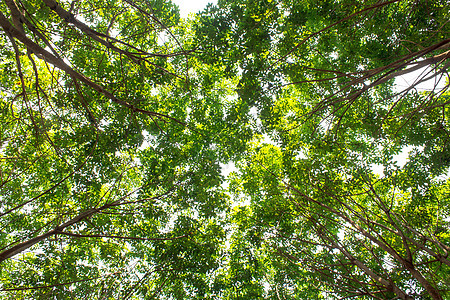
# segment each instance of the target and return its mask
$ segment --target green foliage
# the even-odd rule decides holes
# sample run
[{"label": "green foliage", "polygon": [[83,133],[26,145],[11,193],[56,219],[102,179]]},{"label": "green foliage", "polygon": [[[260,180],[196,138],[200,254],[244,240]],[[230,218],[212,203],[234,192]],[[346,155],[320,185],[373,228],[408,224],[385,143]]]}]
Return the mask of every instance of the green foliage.
[{"label": "green foliage", "polygon": [[[445,1],[322,1],[224,0],[187,19],[180,19],[179,8],[168,0],[108,1],[6,0],[0,3],[0,296],[6,299],[445,299],[450,298],[450,218],[448,170],[450,166],[448,92],[449,7]],[[424,91],[415,83],[400,89],[400,75],[412,73],[420,67],[428,67],[417,80],[442,79],[438,86]],[[237,166],[226,178],[222,170],[225,164]]]}]

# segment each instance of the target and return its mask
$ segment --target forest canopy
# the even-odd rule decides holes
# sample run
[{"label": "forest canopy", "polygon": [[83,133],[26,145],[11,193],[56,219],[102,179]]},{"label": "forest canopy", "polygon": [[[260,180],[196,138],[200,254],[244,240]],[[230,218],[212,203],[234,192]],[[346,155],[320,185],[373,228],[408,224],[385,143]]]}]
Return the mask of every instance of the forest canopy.
[{"label": "forest canopy", "polygon": [[[294,0],[222,0],[187,18],[181,18],[179,8],[169,0],[1,0],[0,11],[0,298],[12,299],[450,299],[450,98],[448,69],[450,65],[450,7],[446,0]],[[403,75],[414,78],[404,85]],[[224,166],[234,166],[228,175]]]}]

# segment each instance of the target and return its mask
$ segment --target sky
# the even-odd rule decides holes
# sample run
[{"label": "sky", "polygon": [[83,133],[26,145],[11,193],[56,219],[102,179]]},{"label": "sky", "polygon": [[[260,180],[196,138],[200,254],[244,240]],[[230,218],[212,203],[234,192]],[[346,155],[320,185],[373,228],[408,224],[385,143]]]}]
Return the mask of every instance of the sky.
[{"label": "sky", "polygon": [[182,18],[186,18],[189,14],[190,13],[196,13],[203,10],[207,5],[209,3],[213,3],[213,4],[217,3],[217,0],[172,0],[172,2],[178,5],[180,9],[180,15]]}]

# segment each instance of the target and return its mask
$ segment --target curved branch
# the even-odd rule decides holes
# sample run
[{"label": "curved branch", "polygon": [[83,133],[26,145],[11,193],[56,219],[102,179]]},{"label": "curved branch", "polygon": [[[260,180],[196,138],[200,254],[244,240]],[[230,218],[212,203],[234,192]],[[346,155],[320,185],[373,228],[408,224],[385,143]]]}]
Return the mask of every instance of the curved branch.
[{"label": "curved branch", "polygon": [[12,26],[2,12],[0,12],[0,25],[8,35],[9,34],[20,41],[31,51],[65,72],[69,75],[79,80],[103,95],[112,101],[133,111],[141,113],[148,116],[152,116],[169,119],[178,123],[186,127],[186,124],[170,116],[155,112],[148,111],[140,109],[129,103],[123,100],[118,98],[112,93],[107,90],[102,86],[94,82],[90,79],[72,68],[61,59],[52,54],[31,40],[16,28]]}]

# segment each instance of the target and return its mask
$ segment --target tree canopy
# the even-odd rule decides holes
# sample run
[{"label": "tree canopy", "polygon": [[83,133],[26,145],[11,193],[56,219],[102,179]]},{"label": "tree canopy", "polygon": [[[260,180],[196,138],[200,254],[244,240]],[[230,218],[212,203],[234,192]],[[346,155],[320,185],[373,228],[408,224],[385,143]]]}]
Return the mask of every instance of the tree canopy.
[{"label": "tree canopy", "polygon": [[[446,0],[325,0],[222,0],[183,20],[176,5],[167,0],[75,0],[2,0],[0,10],[0,297],[9,299],[450,299],[450,113],[449,109],[450,7]],[[407,74],[415,78],[406,85],[401,82]],[[224,166],[235,166],[229,175],[224,174]]]}]

